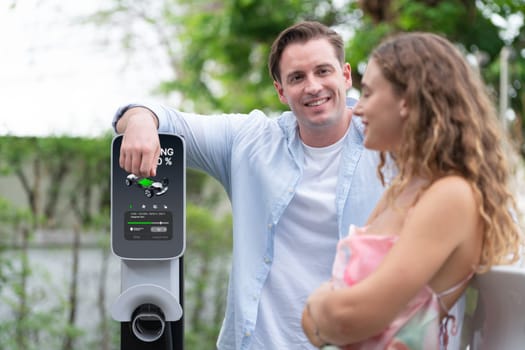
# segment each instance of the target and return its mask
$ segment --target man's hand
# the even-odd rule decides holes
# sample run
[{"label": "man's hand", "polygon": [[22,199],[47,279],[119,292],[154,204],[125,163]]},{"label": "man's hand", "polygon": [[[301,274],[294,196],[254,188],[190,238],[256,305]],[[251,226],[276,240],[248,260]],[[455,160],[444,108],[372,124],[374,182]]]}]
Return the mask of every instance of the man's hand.
[{"label": "man's hand", "polygon": [[157,130],[158,124],[157,117],[148,109],[140,107],[135,107],[127,110],[117,123],[117,132],[124,133],[120,152],[119,165],[125,170],[138,176],[146,177],[155,176],[156,174],[157,161],[160,154],[160,144]]}]

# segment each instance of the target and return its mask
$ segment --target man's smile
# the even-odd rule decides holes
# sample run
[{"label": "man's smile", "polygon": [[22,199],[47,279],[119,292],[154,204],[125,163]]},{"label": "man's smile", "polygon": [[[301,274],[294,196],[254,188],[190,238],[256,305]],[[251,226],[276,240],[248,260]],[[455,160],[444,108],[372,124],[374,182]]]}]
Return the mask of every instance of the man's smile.
[{"label": "man's smile", "polygon": [[316,107],[321,105],[329,101],[330,99],[329,97],[325,97],[325,98],[318,99],[305,103],[305,106],[310,107]]}]

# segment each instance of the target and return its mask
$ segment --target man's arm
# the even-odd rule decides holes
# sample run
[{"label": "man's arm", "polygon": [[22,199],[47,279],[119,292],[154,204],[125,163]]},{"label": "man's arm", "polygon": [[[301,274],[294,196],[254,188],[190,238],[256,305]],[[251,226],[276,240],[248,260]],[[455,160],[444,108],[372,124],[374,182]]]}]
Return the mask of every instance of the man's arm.
[{"label": "man's arm", "polygon": [[138,176],[142,176],[147,177],[156,175],[157,160],[160,153],[160,144],[157,131],[158,127],[158,119],[152,111],[143,107],[134,107],[127,110],[117,122],[115,126],[116,131],[123,134],[123,138],[120,152],[119,165],[125,170]]}]

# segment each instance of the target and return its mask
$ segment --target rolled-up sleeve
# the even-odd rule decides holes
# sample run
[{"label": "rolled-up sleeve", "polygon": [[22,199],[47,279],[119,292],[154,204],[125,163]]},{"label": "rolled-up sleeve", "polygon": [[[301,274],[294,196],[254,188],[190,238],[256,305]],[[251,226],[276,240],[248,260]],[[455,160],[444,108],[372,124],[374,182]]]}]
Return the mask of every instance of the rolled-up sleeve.
[{"label": "rolled-up sleeve", "polygon": [[138,107],[142,107],[148,109],[157,117],[158,121],[159,128],[159,132],[168,132],[169,127],[169,123],[167,122],[168,116],[168,112],[166,108],[159,104],[149,103],[131,103],[119,107],[113,116],[112,125],[114,132],[117,133],[117,124],[119,120],[124,114],[128,110],[132,108]]}]

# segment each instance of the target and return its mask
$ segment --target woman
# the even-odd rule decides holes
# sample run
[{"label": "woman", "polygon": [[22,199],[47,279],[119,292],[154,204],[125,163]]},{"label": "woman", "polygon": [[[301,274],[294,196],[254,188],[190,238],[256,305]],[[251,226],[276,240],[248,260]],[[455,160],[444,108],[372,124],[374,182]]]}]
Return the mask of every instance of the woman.
[{"label": "woman", "polygon": [[[408,33],[391,38],[374,50],[362,81],[362,96],[354,110],[365,126],[364,146],[381,152],[379,176],[390,185],[363,228],[351,227],[349,236],[340,241],[333,268],[333,278],[311,294],[303,313],[302,326],[311,343],[317,346],[330,343],[346,349],[438,349],[440,344],[447,346],[447,329],[453,328],[455,320],[447,311],[460,298],[473,274],[484,272],[495,264],[511,263],[518,260],[522,237],[512,215],[516,210],[515,202],[507,187],[508,171],[501,144],[502,138],[493,106],[478,75],[469,66],[459,51],[444,38],[428,33]],[[395,164],[396,176],[386,180],[386,164]]]}]

